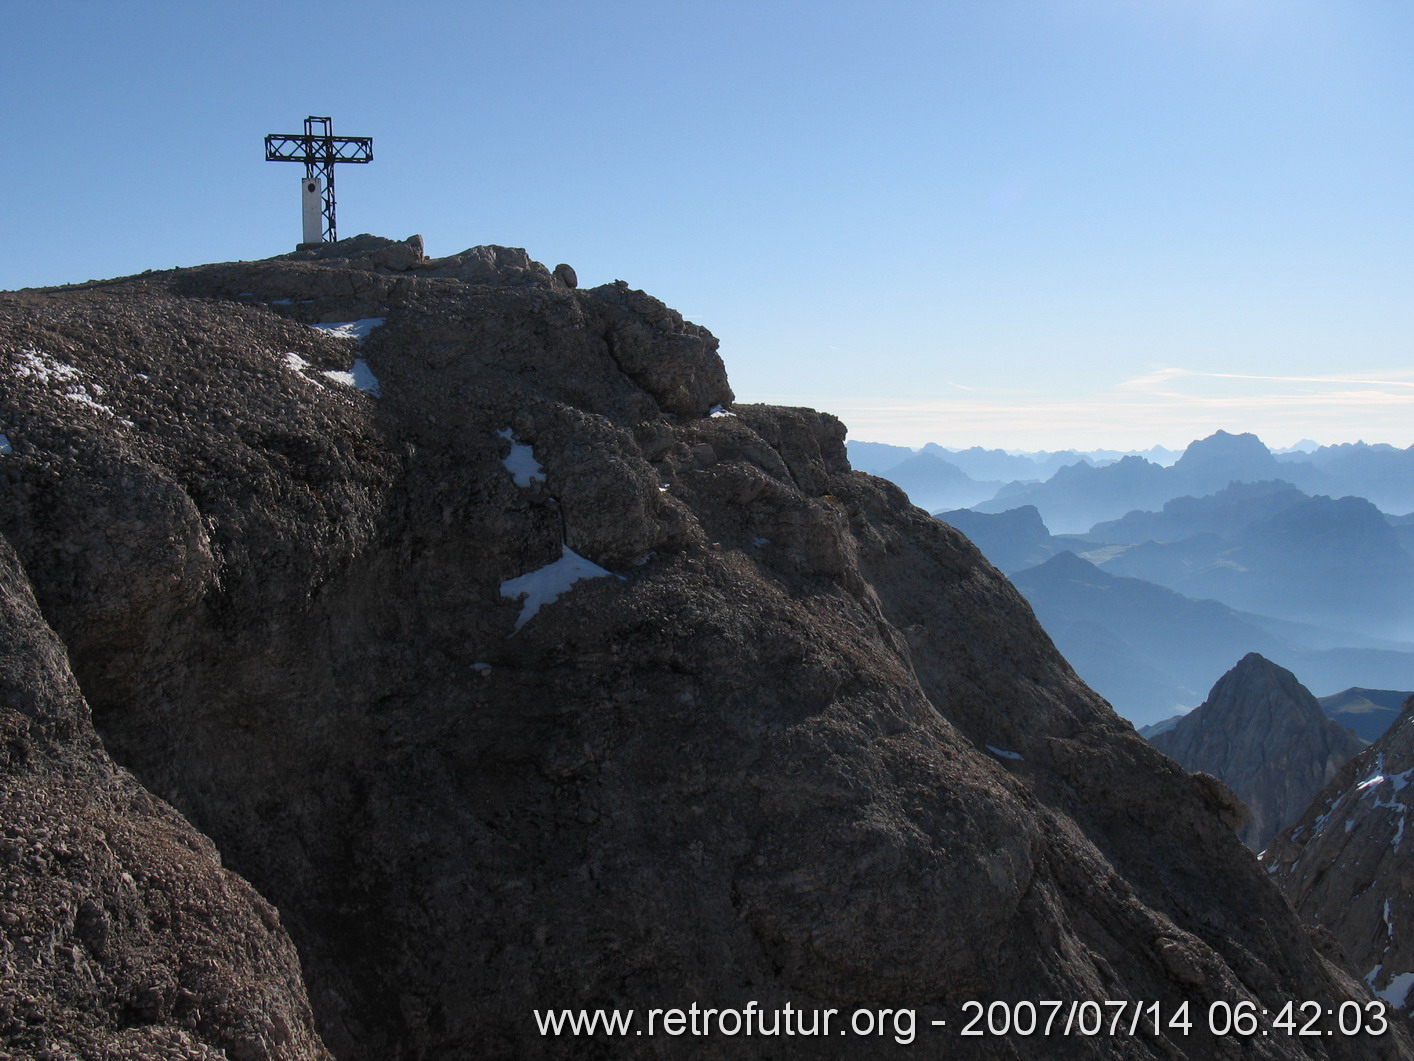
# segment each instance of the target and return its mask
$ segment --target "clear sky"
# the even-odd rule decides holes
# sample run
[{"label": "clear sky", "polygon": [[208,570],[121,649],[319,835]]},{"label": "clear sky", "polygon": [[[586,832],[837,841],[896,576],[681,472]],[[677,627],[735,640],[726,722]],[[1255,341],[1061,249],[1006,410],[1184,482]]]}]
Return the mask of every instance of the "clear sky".
[{"label": "clear sky", "polygon": [[298,131],[306,114],[332,115],[336,133],[374,136],[375,162],[339,169],[339,233],[422,234],[438,256],[483,242],[522,246],[544,263],[570,262],[584,286],[624,278],[717,333],[738,398],[828,408],[866,440],[1023,448],[1180,446],[1217,428],[1256,432],[1272,445],[1359,440],[1414,444],[1414,6],[1399,0],[760,0],[284,2],[12,0],[0,36],[0,288],[36,286],[287,252],[299,238],[298,165],[263,162],[264,133]]}]

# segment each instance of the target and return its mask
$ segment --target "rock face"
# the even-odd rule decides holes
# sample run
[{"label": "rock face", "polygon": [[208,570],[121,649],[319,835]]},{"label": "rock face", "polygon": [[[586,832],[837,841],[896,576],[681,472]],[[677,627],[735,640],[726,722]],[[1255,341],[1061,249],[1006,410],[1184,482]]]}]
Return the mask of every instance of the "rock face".
[{"label": "rock face", "polygon": [[0,540],[0,955],[0,1056],[7,1058],[327,1059],[315,1032],[297,957],[275,911],[246,882],[223,869],[212,843],[111,761],[100,744],[60,643],[35,604],[24,572],[9,545]]},{"label": "rock face", "polygon": [[[907,504],[896,487],[849,470],[839,421],[808,410],[735,405],[712,335],[625,283],[572,290],[520,251],[487,247],[398,269],[371,245],[0,297],[0,427],[9,439],[0,522],[114,757],[191,819],[279,911],[299,949],[320,1034],[341,1061],[445,1057],[664,1057],[662,1036],[542,1037],[535,1009],[688,1007],[905,1008],[956,1027],[965,999],[1125,999],[1193,1006],[1194,1033],[1048,1040],[1050,1057],[1413,1057],[1408,1038],[1215,1040],[1202,1029],[1210,1001],[1364,998],[1360,984],[1322,956],[1227,824],[1225,794],[1159,756],[1071,673],[1016,592],[959,533]],[[1027,1042],[947,1036],[950,1056],[1029,1057]],[[848,1035],[829,1056],[897,1056],[893,1035]],[[741,1044],[719,1034],[682,1043],[683,1057],[740,1057]],[[818,1042],[781,1039],[776,1057],[819,1056]],[[14,683],[40,697],[59,679],[35,672]],[[6,954],[28,976],[40,959]]]},{"label": "rock face", "polygon": [[1311,805],[1300,821],[1275,840],[1263,857],[1271,873],[1305,921],[1333,934],[1373,990],[1408,1016],[1414,1008],[1414,862],[1403,846],[1408,841],[1414,854],[1414,833],[1406,836],[1414,801],[1414,699],[1410,697],[1398,719],[1379,741],[1349,763]]},{"label": "rock face", "polygon": [[1242,839],[1253,851],[1260,851],[1277,832],[1295,820],[1337,771],[1364,747],[1365,743],[1327,718],[1319,704],[1292,673],[1251,652],[1217,681],[1205,702],[1170,729],[1151,738],[1153,744],[1187,769],[1209,773],[1224,782],[1249,808],[1250,816],[1239,832]]}]

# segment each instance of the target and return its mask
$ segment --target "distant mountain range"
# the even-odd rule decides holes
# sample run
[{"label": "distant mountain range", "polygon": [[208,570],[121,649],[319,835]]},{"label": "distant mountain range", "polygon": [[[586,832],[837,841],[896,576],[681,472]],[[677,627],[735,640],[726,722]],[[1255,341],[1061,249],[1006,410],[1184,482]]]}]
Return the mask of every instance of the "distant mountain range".
[{"label": "distant mountain range", "polygon": [[[1216,598],[1235,607],[1293,621],[1359,631],[1370,636],[1403,639],[1414,637],[1414,557],[1402,547],[1394,529],[1374,505],[1362,498],[1306,497],[1293,489],[1251,498],[1251,522],[1235,521],[1226,533],[1207,531],[1174,540],[1149,540],[1095,557],[1107,571],[1153,581],[1192,596]],[[1096,526],[1090,536],[1103,537],[1103,526]],[[1227,506],[1229,516],[1239,506]]]},{"label": "distant mountain range", "polygon": [[[1274,454],[1257,436],[1220,431],[1191,443],[1180,456],[1158,447],[1138,453],[1055,451],[1025,454],[983,449],[949,450],[931,444],[920,449],[853,441],[846,444],[854,467],[898,482],[893,471],[918,456],[929,460],[908,464],[906,489],[914,503],[929,509],[971,507],[986,512],[999,512],[1028,505],[1035,506],[1052,531],[1081,534],[1098,522],[1118,520],[1134,510],[1158,510],[1175,497],[1211,495],[1234,482],[1284,481],[1310,495],[1361,496],[1386,513],[1402,514],[1414,511],[1414,446],[1402,450],[1385,444],[1352,443]],[[991,492],[984,500],[969,503],[961,498]]]}]

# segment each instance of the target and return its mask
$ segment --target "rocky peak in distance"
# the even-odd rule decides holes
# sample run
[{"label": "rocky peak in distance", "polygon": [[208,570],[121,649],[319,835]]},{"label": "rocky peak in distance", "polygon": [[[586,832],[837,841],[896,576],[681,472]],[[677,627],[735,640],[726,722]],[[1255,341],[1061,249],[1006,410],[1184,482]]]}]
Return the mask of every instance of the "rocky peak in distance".
[{"label": "rocky peak in distance", "polygon": [[1300,815],[1312,798],[1365,743],[1330,720],[1310,692],[1287,670],[1254,653],[1249,653],[1215,683],[1206,700],[1171,728],[1150,738],[1152,744],[1189,770],[1209,773],[1228,785],[1251,812],[1238,833],[1251,850],[1260,851],[1273,836]]}]

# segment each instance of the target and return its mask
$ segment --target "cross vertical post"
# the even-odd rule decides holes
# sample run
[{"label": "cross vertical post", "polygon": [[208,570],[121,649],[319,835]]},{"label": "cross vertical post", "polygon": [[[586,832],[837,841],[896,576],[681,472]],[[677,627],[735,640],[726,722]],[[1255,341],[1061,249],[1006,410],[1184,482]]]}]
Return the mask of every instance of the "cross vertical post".
[{"label": "cross vertical post", "polygon": [[266,161],[304,162],[306,171],[301,188],[304,217],[304,243],[337,241],[334,180],[336,163],[367,163],[373,160],[372,137],[336,137],[332,130],[332,118],[309,115],[304,121],[304,134],[270,134],[265,137]]}]

